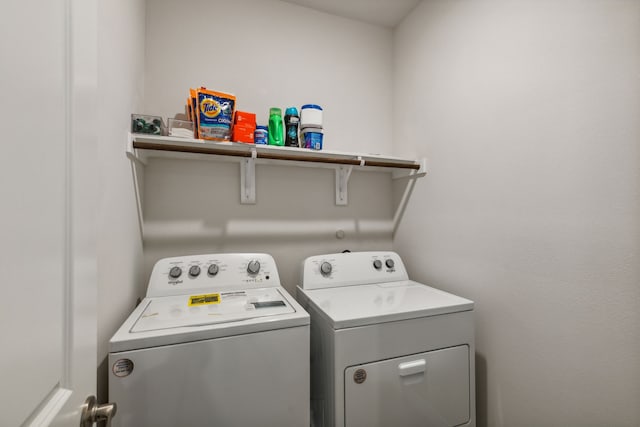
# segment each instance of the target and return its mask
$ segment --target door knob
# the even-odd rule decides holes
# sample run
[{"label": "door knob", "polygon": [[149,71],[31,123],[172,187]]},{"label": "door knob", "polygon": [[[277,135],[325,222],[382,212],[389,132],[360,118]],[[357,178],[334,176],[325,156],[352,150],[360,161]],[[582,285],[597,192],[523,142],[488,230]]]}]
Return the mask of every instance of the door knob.
[{"label": "door knob", "polygon": [[117,406],[115,403],[97,404],[95,396],[89,396],[85,401],[81,416],[80,427],[93,427],[94,423],[102,421],[106,421],[105,426],[107,427],[111,427],[111,422],[117,411]]}]

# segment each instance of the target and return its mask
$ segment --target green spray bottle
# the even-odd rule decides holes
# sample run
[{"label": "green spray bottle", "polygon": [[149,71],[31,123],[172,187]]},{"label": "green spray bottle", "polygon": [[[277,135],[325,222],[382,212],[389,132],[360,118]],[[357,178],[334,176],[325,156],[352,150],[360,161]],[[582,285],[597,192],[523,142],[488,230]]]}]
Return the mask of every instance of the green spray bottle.
[{"label": "green spray bottle", "polygon": [[282,112],[280,108],[275,108],[270,108],[270,110],[268,125],[268,135],[269,145],[284,146],[284,137],[282,116]]}]

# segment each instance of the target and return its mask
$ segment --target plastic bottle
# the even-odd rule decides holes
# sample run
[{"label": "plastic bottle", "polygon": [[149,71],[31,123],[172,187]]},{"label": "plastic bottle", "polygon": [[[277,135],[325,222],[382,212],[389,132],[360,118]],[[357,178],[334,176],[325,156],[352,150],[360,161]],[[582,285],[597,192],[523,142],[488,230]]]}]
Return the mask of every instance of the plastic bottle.
[{"label": "plastic bottle", "polygon": [[298,110],[294,107],[288,107],[285,112],[285,127],[286,131],[285,138],[285,145],[289,147],[299,147],[298,131],[299,119]]},{"label": "plastic bottle", "polygon": [[268,126],[268,133],[269,145],[283,146],[284,144],[282,114],[281,108],[277,108],[273,107],[275,108],[270,108],[270,112]]}]

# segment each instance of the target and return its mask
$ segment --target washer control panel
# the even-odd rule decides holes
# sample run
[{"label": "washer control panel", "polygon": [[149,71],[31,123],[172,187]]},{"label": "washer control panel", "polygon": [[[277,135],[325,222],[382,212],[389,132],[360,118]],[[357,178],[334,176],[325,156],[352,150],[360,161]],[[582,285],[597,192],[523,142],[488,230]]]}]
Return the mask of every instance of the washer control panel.
[{"label": "washer control panel", "polygon": [[281,286],[275,262],[271,255],[260,253],[237,253],[233,254],[211,254],[166,258],[157,261],[152,271],[146,297],[154,297],[186,294],[191,293],[228,291]]},{"label": "washer control panel", "polygon": [[388,251],[378,252],[356,252],[328,254],[309,257],[304,261],[301,288],[306,289],[312,289],[332,287],[379,283],[408,280],[408,276],[402,261],[397,253]]}]

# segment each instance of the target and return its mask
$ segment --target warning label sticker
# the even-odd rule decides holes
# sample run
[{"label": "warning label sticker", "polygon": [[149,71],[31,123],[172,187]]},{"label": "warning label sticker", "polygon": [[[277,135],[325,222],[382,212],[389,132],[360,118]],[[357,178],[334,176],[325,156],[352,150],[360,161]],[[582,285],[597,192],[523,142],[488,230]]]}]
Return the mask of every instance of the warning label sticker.
[{"label": "warning label sticker", "polygon": [[198,306],[203,305],[216,304],[220,303],[221,299],[219,293],[212,293],[214,294],[195,295],[189,296],[188,306]]}]

